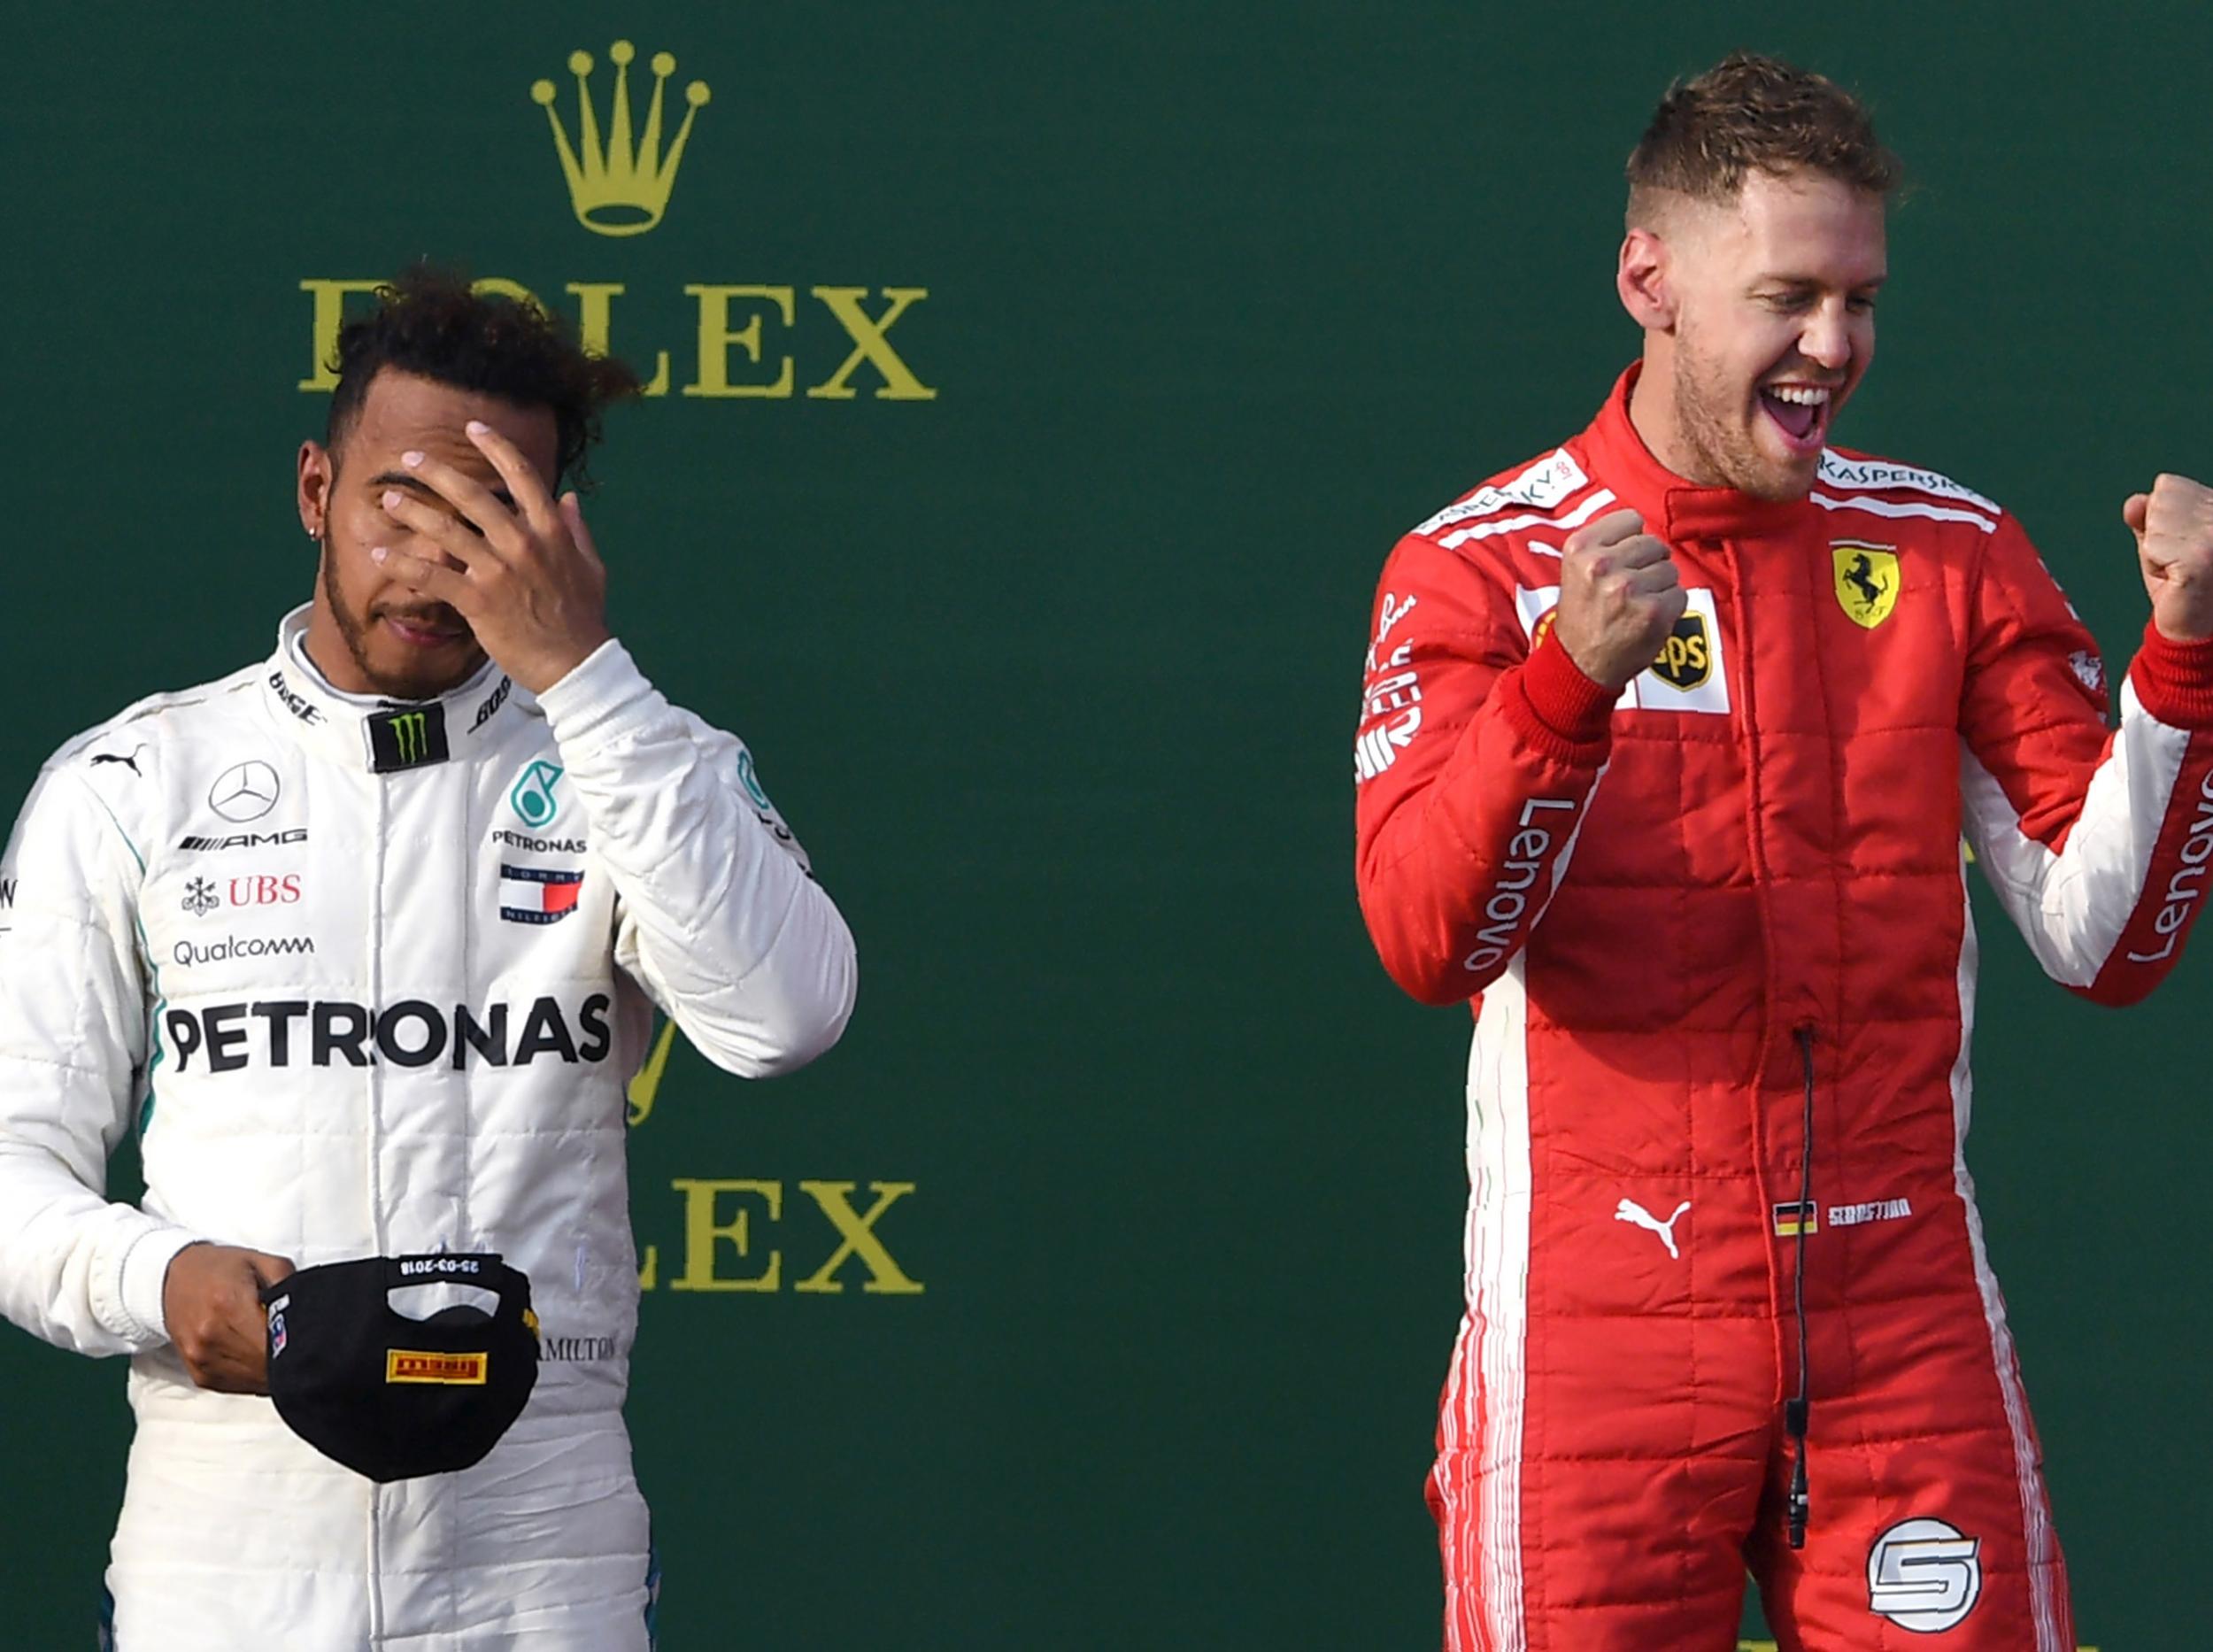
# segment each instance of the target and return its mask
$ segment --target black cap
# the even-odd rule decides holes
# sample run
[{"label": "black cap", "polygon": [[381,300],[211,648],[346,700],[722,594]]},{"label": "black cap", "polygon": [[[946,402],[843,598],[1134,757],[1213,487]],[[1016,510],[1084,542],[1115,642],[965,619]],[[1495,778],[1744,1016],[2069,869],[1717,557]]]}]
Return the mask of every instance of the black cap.
[{"label": "black cap", "polygon": [[[304,1269],[260,1292],[268,1319],[268,1386],[278,1413],[295,1432],[323,1454],[374,1481],[388,1482],[464,1469],[482,1461],[524,1409],[536,1380],[540,1348],[528,1278],[493,1254],[374,1257]],[[408,1318],[390,1307],[389,1293],[402,1286],[458,1283],[497,1293],[496,1312],[456,1304],[423,1319]]]}]

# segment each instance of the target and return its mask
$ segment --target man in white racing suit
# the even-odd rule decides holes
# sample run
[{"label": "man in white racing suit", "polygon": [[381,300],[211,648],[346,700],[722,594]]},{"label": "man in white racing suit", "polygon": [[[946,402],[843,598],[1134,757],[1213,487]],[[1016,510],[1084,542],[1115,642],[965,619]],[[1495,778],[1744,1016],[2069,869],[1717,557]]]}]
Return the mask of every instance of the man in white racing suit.
[{"label": "man in white racing suit", "polygon": [[[541,314],[418,271],[344,331],[328,440],[302,446],[298,508],[320,552],[314,602],[285,619],[269,659],[197,689],[150,698],[62,747],[36,779],[0,873],[0,1312],[42,1339],[89,1355],[129,1354],[136,1430],[108,1582],[120,1652],[227,1652],[278,1645],[319,1652],[642,1652],[650,1643],[649,1535],[621,1414],[639,1292],[625,1179],[625,1085],[645,1056],[658,1006],[712,1061],[748,1077],[794,1069],[837,1041],[854,1000],[853,942],[733,737],[667,702],[605,629],[603,570],[572,493],[553,497],[596,435],[598,407],[636,383],[615,364],[583,355]],[[298,1266],[438,1250],[498,1253],[528,1276],[545,1339],[605,1355],[544,1364],[527,1410],[482,1463],[459,1472],[378,1486],[324,1457],[286,1429],[266,1397],[266,1319],[256,1293]],[[107,1158],[133,1127],[142,1133],[143,1206],[107,1201]]]}]

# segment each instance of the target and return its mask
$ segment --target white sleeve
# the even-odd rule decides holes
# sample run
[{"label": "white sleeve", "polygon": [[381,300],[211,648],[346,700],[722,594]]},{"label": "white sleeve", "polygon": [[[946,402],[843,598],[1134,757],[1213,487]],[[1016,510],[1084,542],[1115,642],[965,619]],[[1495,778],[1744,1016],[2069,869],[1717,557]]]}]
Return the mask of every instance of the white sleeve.
[{"label": "white sleeve", "polygon": [[105,1199],[106,1161],[129,1126],[144,1069],[148,1016],[136,940],[135,899],[143,874],[136,852],[106,807],[79,776],[50,765],[35,783],[0,866],[0,1314],[35,1335],[63,1347],[94,1355],[142,1352],[167,1341],[161,1296],[170,1258],[196,1237],[134,1207]]},{"label": "white sleeve", "polygon": [[639,672],[624,647],[612,640],[538,698],[588,822],[594,857],[607,868],[619,898],[615,959],[671,1016],[691,1043],[721,1068],[752,1078],[794,1070],[829,1049],[841,1035],[853,1006],[857,975],[853,939],[835,905],[812,877],[806,857],[754,779],[750,754],[740,741],[670,704]]}]

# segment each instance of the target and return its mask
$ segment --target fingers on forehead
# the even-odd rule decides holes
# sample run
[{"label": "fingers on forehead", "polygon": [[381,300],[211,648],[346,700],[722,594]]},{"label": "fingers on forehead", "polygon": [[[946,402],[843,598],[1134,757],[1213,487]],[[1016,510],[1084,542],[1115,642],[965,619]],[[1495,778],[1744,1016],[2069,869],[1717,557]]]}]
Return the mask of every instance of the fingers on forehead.
[{"label": "fingers on forehead", "polygon": [[505,480],[515,505],[536,516],[551,509],[550,478],[543,476],[520,448],[508,437],[480,421],[468,426],[467,434]]},{"label": "fingers on forehead", "polygon": [[465,432],[473,444],[505,474],[510,467],[523,463],[519,450],[505,436],[482,421],[471,421],[465,428]]},{"label": "fingers on forehead", "polygon": [[489,507],[512,503],[510,484],[497,471],[489,476],[478,476],[450,462],[428,456],[413,473],[422,484],[443,503],[473,520]]},{"label": "fingers on forehead", "polygon": [[520,493],[528,486],[544,490],[547,484],[520,448],[505,436],[482,421],[472,421],[466,433],[513,490]]}]

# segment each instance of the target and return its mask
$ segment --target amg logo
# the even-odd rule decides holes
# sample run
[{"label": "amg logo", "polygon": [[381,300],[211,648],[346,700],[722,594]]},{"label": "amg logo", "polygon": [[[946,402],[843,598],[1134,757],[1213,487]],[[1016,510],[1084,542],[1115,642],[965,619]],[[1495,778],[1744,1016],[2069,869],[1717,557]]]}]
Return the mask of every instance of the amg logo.
[{"label": "amg logo", "polygon": [[611,1336],[545,1338],[541,1357],[547,1361],[576,1363],[610,1360],[615,1356],[615,1341]]},{"label": "amg logo", "polygon": [[308,835],[305,829],[292,830],[265,833],[241,833],[220,838],[188,836],[179,839],[179,850],[196,852],[227,850],[245,847],[263,847],[296,844],[306,841]]},{"label": "amg logo", "polygon": [[1827,1216],[1831,1226],[1839,1227],[1904,1218],[1912,1215],[1909,1200],[1903,1198],[1893,1199],[1828,1207]]},{"label": "amg logo", "polygon": [[530,1005],[511,1045],[509,1005],[493,1003],[481,1015],[466,1005],[456,1005],[450,1013],[423,1000],[405,1000],[378,1011],[353,1002],[289,1000],[218,1005],[201,1010],[171,1007],[162,1019],[181,1076],[201,1057],[210,1073],[238,1071],[255,1064],[281,1069],[300,1062],[323,1069],[340,1061],[364,1068],[381,1059],[404,1068],[428,1067],[446,1057],[456,1070],[467,1067],[471,1051],[487,1066],[528,1065],[547,1057],[570,1065],[604,1061],[610,1051],[609,996],[594,992],[575,1011],[574,1028],[554,997],[539,997]]}]

